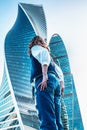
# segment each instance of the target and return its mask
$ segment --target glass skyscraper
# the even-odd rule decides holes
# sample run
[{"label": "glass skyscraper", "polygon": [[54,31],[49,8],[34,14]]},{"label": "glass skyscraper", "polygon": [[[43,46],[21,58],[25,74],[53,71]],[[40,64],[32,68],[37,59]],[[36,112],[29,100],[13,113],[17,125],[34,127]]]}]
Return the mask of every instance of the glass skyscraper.
[{"label": "glass skyscraper", "polygon": [[[65,92],[64,92],[65,94],[62,100],[63,100],[66,107],[66,112],[65,114],[68,114],[68,122],[66,122],[68,126],[69,124],[69,130],[84,130],[82,121],[80,111],[78,100],[77,98],[75,86],[73,76],[71,72],[69,60],[66,48],[65,49],[65,45],[63,41],[59,35],[57,34],[55,34],[51,37],[49,45],[50,46],[51,54],[54,60],[57,64],[58,65],[60,66],[62,70],[64,75],[65,87]],[[61,114],[63,114],[62,116],[64,117],[64,113]],[[64,121],[65,123],[65,120],[66,116],[65,116]]]},{"label": "glass skyscraper", "polygon": [[35,35],[39,35],[45,39],[47,38],[47,33],[45,17],[43,8],[42,6],[29,4],[20,3],[18,6],[18,15],[15,23],[11,30],[10,30],[6,36],[5,41],[5,64],[3,78],[2,83],[0,89],[0,129],[4,130],[5,129],[11,129],[12,127],[12,130],[17,128],[18,129],[23,129],[23,124],[37,128],[38,128],[38,124],[36,122],[38,119],[36,111],[34,106],[34,102],[32,98],[32,88],[30,84],[30,62],[28,54],[28,45],[30,41]]},{"label": "glass skyscraper", "polygon": [[[31,67],[30,60],[28,54],[28,45],[31,40],[34,36],[39,35],[45,39],[47,39],[47,34],[46,21],[44,13],[43,7],[39,5],[35,5],[29,4],[20,3],[18,6],[18,15],[15,23],[11,29],[6,36],[5,41],[5,60],[3,77],[2,82],[0,89],[0,129],[3,130],[25,130],[24,125],[26,126],[30,126],[34,128],[39,129],[39,122],[37,114],[35,107],[35,102],[32,96],[32,87],[30,83],[30,71]],[[49,45],[50,45],[52,57],[54,58],[55,62],[60,63],[60,65],[62,69],[64,74],[65,84],[66,89],[65,90],[65,96],[63,99],[65,103],[68,119],[69,126],[69,130],[74,130],[72,129],[79,130],[83,130],[83,126],[81,118],[80,111],[77,98],[73,77],[71,73],[68,56],[63,42],[59,35],[53,35],[50,41]],[[82,123],[78,124],[78,121]],[[77,114],[75,110],[79,111],[77,112]]]}]

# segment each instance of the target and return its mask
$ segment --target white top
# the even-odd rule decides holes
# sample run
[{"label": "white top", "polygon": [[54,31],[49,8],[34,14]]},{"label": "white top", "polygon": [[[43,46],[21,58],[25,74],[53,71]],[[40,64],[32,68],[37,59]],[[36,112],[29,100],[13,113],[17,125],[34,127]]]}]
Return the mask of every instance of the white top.
[{"label": "white top", "polygon": [[63,73],[60,67],[55,63],[55,70],[59,77],[59,81],[63,81],[64,83],[64,78]]},{"label": "white top", "polygon": [[47,49],[39,45],[36,45],[32,47],[31,50],[32,54],[41,64],[42,65],[47,64],[49,66],[51,59],[50,55]]},{"label": "white top", "polygon": [[[51,61],[51,58],[49,53],[47,49],[39,45],[36,45],[32,47],[31,50],[32,54],[41,64],[42,65],[46,64],[46,65],[50,66],[49,65]],[[58,73],[59,79],[60,81],[64,81],[63,73],[60,67],[58,66],[56,65],[58,64],[55,64],[55,68],[57,75]]]}]

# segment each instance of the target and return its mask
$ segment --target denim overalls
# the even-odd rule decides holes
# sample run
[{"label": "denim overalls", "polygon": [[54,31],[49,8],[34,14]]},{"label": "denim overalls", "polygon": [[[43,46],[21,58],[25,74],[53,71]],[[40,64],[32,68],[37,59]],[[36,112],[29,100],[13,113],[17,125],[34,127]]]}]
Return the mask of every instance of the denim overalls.
[{"label": "denim overalls", "polygon": [[48,75],[47,88],[44,89],[44,91],[40,91],[40,87],[37,88],[38,84],[42,81],[42,70],[41,65],[32,55],[30,56],[31,62],[31,82],[32,82],[34,78],[35,80],[36,96],[36,107],[38,111],[38,114],[40,122],[40,130],[63,130],[61,119],[60,97],[60,85],[58,79],[58,77],[56,75],[55,70],[51,63],[50,64],[48,68]]}]

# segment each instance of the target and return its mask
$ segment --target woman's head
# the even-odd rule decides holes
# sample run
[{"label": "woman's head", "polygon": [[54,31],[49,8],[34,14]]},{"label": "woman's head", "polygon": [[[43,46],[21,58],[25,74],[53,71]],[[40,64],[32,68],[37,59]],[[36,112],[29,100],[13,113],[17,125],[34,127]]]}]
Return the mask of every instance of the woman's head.
[{"label": "woman's head", "polygon": [[49,49],[45,41],[46,40],[44,40],[39,36],[35,36],[31,41],[29,45],[29,54],[31,54],[31,48],[36,45],[39,45],[43,47],[48,49],[49,52]]}]

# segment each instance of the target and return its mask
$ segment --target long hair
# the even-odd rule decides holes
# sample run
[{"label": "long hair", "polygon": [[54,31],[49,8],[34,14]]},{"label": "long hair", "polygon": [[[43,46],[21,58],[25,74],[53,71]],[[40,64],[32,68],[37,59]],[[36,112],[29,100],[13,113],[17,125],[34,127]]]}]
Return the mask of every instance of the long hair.
[{"label": "long hair", "polygon": [[39,45],[45,48],[49,51],[50,50],[45,41],[39,36],[35,36],[31,41],[29,45],[29,52],[28,52],[30,56],[31,52],[31,48],[36,45]]}]

